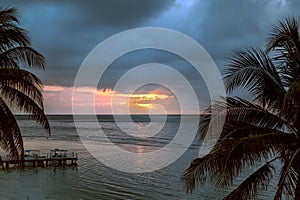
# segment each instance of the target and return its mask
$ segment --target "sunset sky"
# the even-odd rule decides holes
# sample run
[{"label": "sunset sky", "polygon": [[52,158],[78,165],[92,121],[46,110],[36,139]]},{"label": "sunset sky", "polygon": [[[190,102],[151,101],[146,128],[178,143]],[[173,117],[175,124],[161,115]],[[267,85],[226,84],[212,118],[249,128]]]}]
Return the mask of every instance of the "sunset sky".
[{"label": "sunset sky", "polygon": [[[47,63],[45,71],[33,70],[45,83],[44,91],[45,111],[49,114],[55,114],[72,113],[72,96],[74,80],[81,64],[90,51],[101,42],[110,36],[129,29],[141,27],[160,27],[173,29],[181,32],[191,37],[200,43],[212,57],[220,69],[224,63],[226,58],[237,48],[256,47],[263,47],[269,33],[275,23],[284,17],[295,16],[299,17],[300,1],[294,0],[250,0],[246,1],[234,0],[134,0],[63,0],[59,1],[49,0],[1,0],[0,7],[14,6],[18,8],[22,27],[29,31],[33,47],[45,56]],[[97,112],[106,114],[111,113],[111,97],[114,96],[117,107],[117,113],[124,113],[127,107],[133,113],[148,113],[150,108],[151,113],[195,113],[192,109],[181,110],[176,95],[176,91],[171,91],[167,88],[155,84],[142,86],[137,91],[114,91],[114,85],[121,76],[135,66],[146,63],[161,63],[172,67],[184,75],[191,84],[197,94],[199,104],[201,108],[208,106],[210,99],[205,83],[199,74],[195,74],[190,65],[184,60],[173,54],[157,50],[146,49],[132,52],[121,57],[111,64],[110,68],[101,79],[95,94],[96,102],[90,102],[85,95],[95,90],[89,85],[80,86],[81,95],[79,99],[73,99],[73,103],[80,107],[82,113],[86,113],[86,105],[93,103]],[[163,78],[169,77],[167,73],[158,69],[152,71]],[[173,85],[178,85],[177,90],[181,90],[181,83],[171,79]],[[139,79],[148,75],[141,73],[138,77]],[[143,40],[148,38],[137,37],[136,40]],[[128,44],[133,41],[123,41]]]}]

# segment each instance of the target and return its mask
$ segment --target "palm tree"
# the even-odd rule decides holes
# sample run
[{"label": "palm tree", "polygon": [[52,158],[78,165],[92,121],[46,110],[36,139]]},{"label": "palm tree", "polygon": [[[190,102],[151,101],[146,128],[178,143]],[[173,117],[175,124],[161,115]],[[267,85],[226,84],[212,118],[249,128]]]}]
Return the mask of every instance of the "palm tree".
[{"label": "palm tree", "polygon": [[4,9],[0,9],[0,145],[8,154],[11,159],[24,160],[24,151],[23,142],[20,129],[16,120],[12,112],[12,109],[25,113],[28,113],[31,118],[40,124],[50,133],[49,123],[44,113],[43,104],[43,97],[42,93],[43,85],[40,79],[32,73],[21,68],[26,67],[35,67],[44,69],[45,62],[43,56],[29,46],[30,42],[26,31],[18,26],[19,22],[17,16],[17,12],[15,8],[6,8]]},{"label": "palm tree", "polygon": [[[224,198],[227,199],[253,199],[261,192],[267,189],[277,170],[279,170],[277,183],[274,199],[300,199],[300,97],[300,38],[298,21],[294,18],[287,18],[279,22],[273,29],[267,42],[265,50],[253,48],[235,51],[226,64],[224,71],[224,82],[227,91],[230,95],[234,91],[245,96],[253,97],[247,100],[237,96],[231,96],[223,101],[216,102],[207,109],[208,114],[215,108],[220,116],[226,108],[226,120],[219,140],[210,153],[204,157],[194,159],[182,178],[185,183],[188,192],[192,192],[197,187],[208,181],[218,189],[230,189],[237,177],[250,170],[250,175],[245,177],[243,181]],[[203,117],[200,126],[201,138],[205,137],[209,122],[214,116],[210,114]]]}]

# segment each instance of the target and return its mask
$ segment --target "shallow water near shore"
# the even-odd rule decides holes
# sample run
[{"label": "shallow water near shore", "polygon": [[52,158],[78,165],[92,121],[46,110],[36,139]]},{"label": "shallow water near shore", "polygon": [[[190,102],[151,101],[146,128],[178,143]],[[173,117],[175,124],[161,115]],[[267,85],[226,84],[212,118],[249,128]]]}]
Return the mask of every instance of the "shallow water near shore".
[{"label": "shallow water near shore", "polygon": [[[27,168],[23,171],[14,170],[0,171],[0,183],[2,186],[0,192],[1,199],[222,199],[227,192],[216,192],[209,185],[198,189],[191,195],[186,194],[183,183],[180,178],[192,159],[197,157],[199,150],[199,146],[196,138],[187,151],[177,160],[167,167],[150,173],[144,173],[134,174],[121,172],[106,166],[97,160],[86,150],[79,137],[76,131],[72,117],[60,116],[53,116],[49,117],[52,130],[52,135],[47,139],[46,133],[35,123],[27,119],[20,119],[19,122],[23,134],[25,149],[35,149],[45,152],[55,148],[64,149],[78,153],[77,168],[67,167]],[[112,120],[105,118],[100,119],[101,125],[111,140],[125,149],[134,152],[153,151],[169,143],[172,139],[177,130],[179,121],[178,116],[166,121],[160,133],[151,138],[145,139],[139,139],[123,134]],[[80,122],[81,126],[80,129],[85,131],[87,139],[97,131],[96,127],[91,124],[95,123],[85,119]],[[137,128],[148,123],[144,118],[140,118],[136,124]],[[94,137],[89,139],[107,145],[103,139]],[[261,197],[267,199],[272,194],[271,191]],[[161,122],[155,122],[159,127]],[[129,123],[125,121],[124,124]]]}]

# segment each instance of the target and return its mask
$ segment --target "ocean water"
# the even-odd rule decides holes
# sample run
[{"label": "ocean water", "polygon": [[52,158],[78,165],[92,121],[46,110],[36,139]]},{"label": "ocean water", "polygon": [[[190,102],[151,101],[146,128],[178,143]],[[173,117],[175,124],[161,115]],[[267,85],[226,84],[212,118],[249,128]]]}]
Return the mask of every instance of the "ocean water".
[{"label": "ocean water", "polygon": [[[24,141],[25,149],[35,149],[45,152],[55,148],[65,149],[78,153],[77,169],[68,167],[62,168],[57,167],[37,168],[27,168],[23,171],[14,170],[0,171],[0,182],[1,186],[0,195],[0,199],[101,199],[221,199],[229,191],[214,191],[213,187],[208,185],[197,190],[192,194],[186,194],[184,185],[180,178],[185,170],[189,165],[191,160],[197,157],[200,147],[196,137],[192,144],[184,154],[177,160],[165,168],[152,172],[135,174],[117,171],[105,165],[93,157],[86,149],[79,137],[74,124],[72,116],[49,116],[52,133],[51,137],[48,137],[44,130],[34,122],[20,116],[18,122],[22,130]],[[179,125],[180,116],[170,116],[164,124],[157,120],[152,119],[153,127],[163,127],[156,135],[146,138],[137,138],[122,132],[125,126],[131,131],[135,131],[136,134],[147,134],[141,127],[147,126],[149,122],[149,117],[145,116],[134,116],[133,118],[136,123],[131,123],[125,120],[121,122],[123,129],[121,130],[113,120],[111,116],[99,116],[99,122],[106,135],[113,143],[118,145],[128,151],[139,153],[151,152],[163,147],[173,139]],[[88,116],[83,116],[79,123],[80,129],[84,134],[85,139],[88,139],[104,145],[111,145],[100,137],[95,137],[95,133],[99,131],[95,124]],[[272,193],[272,187],[269,193],[263,194],[262,199],[268,199]],[[158,131],[150,128],[145,131]]]}]

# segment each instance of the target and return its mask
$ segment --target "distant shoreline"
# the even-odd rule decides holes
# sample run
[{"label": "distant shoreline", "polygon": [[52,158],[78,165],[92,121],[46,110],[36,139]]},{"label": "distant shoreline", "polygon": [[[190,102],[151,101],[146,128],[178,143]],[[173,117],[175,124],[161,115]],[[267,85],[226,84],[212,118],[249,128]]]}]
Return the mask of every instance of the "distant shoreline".
[{"label": "distant shoreline", "polygon": [[[117,115],[105,114],[97,114],[97,117],[98,121],[106,122],[110,122],[114,121],[117,117],[118,121],[122,121],[127,122],[132,120],[136,122],[144,122],[159,121],[157,122],[163,121],[167,121],[172,122],[172,121],[176,122],[180,121],[181,117],[189,117],[202,116],[205,114],[198,114],[200,115],[192,114],[186,114],[182,115],[178,114],[158,115],[157,114],[153,115],[139,114],[128,115],[122,114]],[[67,120],[72,121],[74,120],[74,116],[76,116],[76,120],[90,121],[94,121],[95,117],[94,115],[83,114],[83,115],[62,114],[61,115],[55,114],[48,114],[50,115],[46,115],[49,121],[50,120]],[[16,119],[19,120],[26,120],[30,119],[28,115],[23,115],[17,114],[19,115],[15,115]],[[127,117],[130,116],[130,118]]]}]

